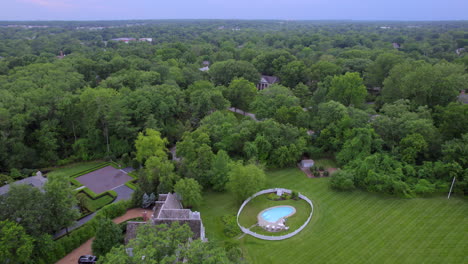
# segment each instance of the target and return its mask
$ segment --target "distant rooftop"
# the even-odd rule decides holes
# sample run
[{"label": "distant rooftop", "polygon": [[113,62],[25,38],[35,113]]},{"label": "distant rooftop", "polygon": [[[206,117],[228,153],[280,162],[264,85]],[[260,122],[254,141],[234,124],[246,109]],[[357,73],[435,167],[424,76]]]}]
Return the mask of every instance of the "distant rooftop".
[{"label": "distant rooftop", "polygon": [[458,97],[458,101],[464,104],[468,104],[468,94],[465,93],[465,90],[462,90],[459,95]]},{"label": "distant rooftop", "polygon": [[0,188],[0,195],[3,195],[9,192],[11,184],[27,184],[33,187],[34,187],[38,188],[42,190],[43,187],[47,180],[47,179],[40,175],[36,175],[36,176],[29,177],[15,182],[10,184],[5,185],[1,187]]}]

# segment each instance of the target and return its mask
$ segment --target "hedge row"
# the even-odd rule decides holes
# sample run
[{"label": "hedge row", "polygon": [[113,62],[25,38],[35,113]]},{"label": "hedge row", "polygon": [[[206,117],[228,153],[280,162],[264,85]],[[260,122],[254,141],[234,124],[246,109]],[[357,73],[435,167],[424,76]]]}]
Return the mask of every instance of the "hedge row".
[{"label": "hedge row", "polygon": [[133,178],[132,180],[125,183],[125,185],[133,190],[136,190],[137,188],[136,184],[138,177],[137,173],[134,171],[131,172],[127,174]]},{"label": "hedge row", "polygon": [[74,230],[67,235],[61,237],[55,241],[55,250],[54,254],[56,258],[54,261],[55,262],[62,258],[75,249],[91,238],[95,236],[96,229],[99,219],[103,218],[107,218],[112,219],[122,215],[129,209],[131,204],[130,201],[120,201],[105,206],[97,212],[94,218],[82,226]]},{"label": "hedge row", "polygon": [[[82,193],[86,195],[90,200],[95,201],[105,196],[110,196],[112,199],[110,203],[112,203],[117,197],[117,193],[113,190],[107,191],[97,195],[92,191],[88,188],[86,188],[79,190],[76,194],[78,197],[78,194]],[[86,209],[90,212],[81,216],[80,219],[92,213],[101,208],[102,207],[96,208],[93,211],[91,208],[87,207]]]}]

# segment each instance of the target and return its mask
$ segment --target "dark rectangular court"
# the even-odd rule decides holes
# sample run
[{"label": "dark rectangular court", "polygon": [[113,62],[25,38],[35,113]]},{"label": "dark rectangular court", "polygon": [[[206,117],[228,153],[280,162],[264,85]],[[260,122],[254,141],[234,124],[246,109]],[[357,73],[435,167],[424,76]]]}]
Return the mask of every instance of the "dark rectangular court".
[{"label": "dark rectangular court", "polygon": [[111,166],[106,167],[102,168],[92,172],[88,173],[76,178],[79,182],[90,189],[97,194],[99,194],[106,191],[111,190],[131,180],[133,178],[122,171]]}]

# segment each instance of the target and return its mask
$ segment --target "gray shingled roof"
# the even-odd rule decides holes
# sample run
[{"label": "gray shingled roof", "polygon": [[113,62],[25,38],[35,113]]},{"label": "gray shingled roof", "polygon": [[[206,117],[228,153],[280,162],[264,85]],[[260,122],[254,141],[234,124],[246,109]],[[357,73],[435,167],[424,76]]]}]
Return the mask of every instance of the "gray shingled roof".
[{"label": "gray shingled roof", "polygon": [[263,82],[263,80],[267,82],[267,83],[271,85],[272,84],[279,82],[279,78],[275,76],[271,76],[263,75],[261,77],[261,82]]},{"label": "gray shingled roof", "polygon": [[41,176],[33,176],[15,182],[4,186],[0,187],[0,195],[4,195],[5,194],[9,191],[11,184],[27,184],[40,189],[42,190],[42,188],[47,180],[47,179]]},{"label": "gray shingled roof", "polygon": [[468,94],[463,94],[465,93],[461,94],[458,96],[458,101],[464,104],[468,104]]}]

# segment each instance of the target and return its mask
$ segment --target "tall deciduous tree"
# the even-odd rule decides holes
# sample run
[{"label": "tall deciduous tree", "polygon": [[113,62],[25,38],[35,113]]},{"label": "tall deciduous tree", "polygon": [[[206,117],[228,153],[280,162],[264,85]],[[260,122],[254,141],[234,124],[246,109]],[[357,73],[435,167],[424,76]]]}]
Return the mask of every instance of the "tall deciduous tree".
[{"label": "tall deciduous tree", "polygon": [[163,225],[156,226],[149,224],[138,227],[136,238],[131,240],[128,245],[132,250],[133,256],[129,256],[123,246],[113,248],[101,261],[105,264],[115,264],[138,263],[142,260],[146,263],[180,263],[185,262],[197,264],[210,264],[221,263],[226,264],[235,263],[239,263],[239,256],[230,259],[223,248],[209,242],[204,242],[198,239],[188,243],[193,234],[188,225],[181,226],[176,223],[171,226]]},{"label": "tall deciduous tree", "polygon": [[328,100],[334,100],[339,102],[346,106],[352,105],[358,108],[363,106],[367,92],[367,91],[363,83],[363,79],[359,76],[359,73],[351,73],[349,72],[344,75],[338,76],[334,76],[331,81],[329,90],[327,96]]},{"label": "tall deciduous tree", "polygon": [[182,203],[187,207],[191,207],[200,205],[202,201],[202,197],[201,194],[202,188],[200,184],[194,179],[188,178],[184,179],[182,179],[177,182],[174,187],[174,191],[180,195],[182,199]]},{"label": "tall deciduous tree", "polygon": [[144,163],[147,159],[154,156],[160,158],[167,157],[167,150],[166,146],[168,143],[167,139],[161,137],[160,132],[152,129],[146,129],[144,134],[140,132],[135,142],[136,154],[136,158],[140,163]]},{"label": "tall deciduous tree", "polygon": [[48,177],[48,180],[44,187],[45,191],[45,200],[47,201],[44,205],[46,210],[45,211],[51,221],[49,224],[50,232],[56,232],[62,228],[70,226],[79,216],[79,212],[76,208],[77,202],[73,189],[69,181],[69,178],[64,175],[58,174],[53,174]]},{"label": "tall deciduous tree", "polygon": [[6,220],[8,221],[0,221],[0,263],[29,263],[31,259],[29,258],[32,254],[34,246],[33,243],[33,238],[28,235],[25,231],[23,227],[14,222]]},{"label": "tall deciduous tree", "polygon": [[254,100],[257,93],[257,90],[254,84],[242,78],[238,79],[234,79],[224,93],[226,98],[231,102],[231,106],[247,111],[252,101]]},{"label": "tall deciduous tree", "polygon": [[418,156],[423,154],[427,151],[428,147],[427,143],[422,135],[418,133],[414,133],[407,136],[400,141],[400,148],[401,160],[408,163],[412,164],[416,163]]},{"label": "tall deciduous tree", "polygon": [[266,182],[266,176],[263,170],[255,165],[251,164],[245,166],[240,162],[236,162],[238,163],[233,164],[229,173],[229,177],[228,188],[235,196],[238,202],[241,202],[256,192],[261,190],[264,186]]},{"label": "tall deciduous tree", "polygon": [[118,245],[121,241],[123,237],[122,235],[122,231],[118,225],[111,220],[107,218],[100,218],[97,225],[95,238],[92,244],[92,250],[94,254],[98,256],[102,256],[109,252],[114,246]]},{"label": "tall deciduous tree", "polygon": [[231,81],[235,78],[243,78],[251,82],[256,83],[260,80],[260,76],[257,70],[250,62],[232,60],[223,61],[214,63],[210,68],[209,73],[212,78],[213,82],[217,85],[229,85]]},{"label": "tall deciduous tree", "polygon": [[382,98],[385,103],[390,103],[400,99],[408,99],[416,105],[427,105],[431,107],[438,105],[444,106],[456,100],[459,90],[467,88],[468,76],[465,72],[463,66],[444,62],[433,65],[422,61],[410,62],[409,61],[396,65],[391,71],[389,76],[384,82],[384,87],[382,91]]},{"label": "tall deciduous tree", "polygon": [[210,182],[212,185],[214,190],[219,191],[224,191],[227,183],[229,179],[227,174],[229,173],[231,160],[227,153],[223,150],[219,150],[217,154],[214,157],[211,164],[211,169],[209,173],[210,177]]}]

